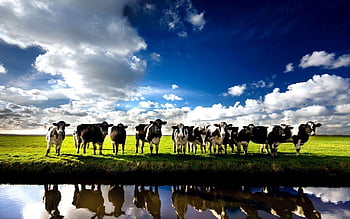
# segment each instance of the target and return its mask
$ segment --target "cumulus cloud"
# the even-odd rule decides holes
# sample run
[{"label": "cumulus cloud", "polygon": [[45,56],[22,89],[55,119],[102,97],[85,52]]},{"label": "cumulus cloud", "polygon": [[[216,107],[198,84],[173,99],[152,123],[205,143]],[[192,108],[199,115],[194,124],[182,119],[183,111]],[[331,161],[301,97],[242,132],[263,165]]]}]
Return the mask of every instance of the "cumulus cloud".
[{"label": "cumulus cloud", "polygon": [[195,28],[199,30],[202,30],[203,29],[206,22],[204,18],[204,12],[202,12],[198,14],[196,13],[190,13],[188,16],[188,20],[194,27]]},{"label": "cumulus cloud", "polygon": [[162,96],[164,97],[163,98],[167,100],[173,101],[178,100],[182,100],[182,98],[174,94],[166,94]]},{"label": "cumulus cloud", "polygon": [[3,64],[0,62],[0,74],[6,74],[7,72],[7,71]]},{"label": "cumulus cloud", "polygon": [[341,56],[337,57],[336,58],[336,54],[332,53],[328,53],[325,51],[315,51],[311,54],[307,54],[301,58],[299,66],[303,68],[312,67],[323,67],[329,69],[335,69],[337,68],[350,66],[350,54],[345,54]]},{"label": "cumulus cloud", "polygon": [[33,66],[41,72],[61,77],[63,82],[75,93],[74,98],[85,98],[84,95],[92,94],[112,97],[117,100],[127,98],[129,91],[135,91],[134,85],[142,76],[146,67],[146,62],[135,55],[135,53],[147,47],[144,41],[131,26],[128,21],[123,15],[123,10],[127,5],[127,1],[109,1],[102,4],[98,1],[90,1],[82,5],[74,1],[53,2],[44,0],[39,3],[35,1],[2,1],[0,9],[0,39],[6,43],[25,48],[32,46],[38,46],[45,52],[38,56]]},{"label": "cumulus cloud", "polygon": [[243,94],[247,87],[246,88],[246,84],[241,84],[243,85],[236,85],[232,87],[228,88],[227,92],[222,95],[226,96],[230,95],[233,96],[239,96]]},{"label": "cumulus cloud", "polygon": [[285,70],[284,73],[286,73],[294,71],[294,68],[293,63],[289,63],[285,66]]},{"label": "cumulus cloud", "polygon": [[171,87],[173,89],[178,89],[180,87],[178,85],[174,84],[172,84]]},{"label": "cumulus cloud", "polygon": [[158,103],[151,101],[147,100],[149,101],[143,101],[139,102],[139,106],[143,108],[156,108],[160,105]]}]

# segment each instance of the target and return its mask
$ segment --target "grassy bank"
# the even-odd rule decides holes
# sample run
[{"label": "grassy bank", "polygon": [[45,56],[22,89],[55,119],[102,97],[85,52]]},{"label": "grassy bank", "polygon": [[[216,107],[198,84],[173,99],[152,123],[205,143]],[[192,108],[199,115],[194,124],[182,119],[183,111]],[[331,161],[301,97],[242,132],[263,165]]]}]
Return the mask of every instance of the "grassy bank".
[{"label": "grassy bank", "polygon": [[350,181],[344,180],[350,176],[350,137],[331,136],[314,136],[307,144],[302,147],[302,156],[296,157],[293,144],[282,144],[279,148],[279,154],[276,160],[265,154],[259,154],[259,144],[250,143],[248,156],[238,156],[234,154],[223,155],[197,154],[177,155],[172,153],[171,136],[163,136],[161,143],[159,155],[150,155],[148,144],[145,145],[145,154],[135,154],[135,141],[134,136],[128,136],[124,154],[113,155],[110,139],[107,135],[103,151],[104,155],[93,155],[92,145],[86,154],[77,154],[74,145],[72,136],[67,136],[62,146],[61,156],[57,157],[52,149],[48,157],[45,157],[46,145],[45,136],[0,136],[0,178],[1,182],[26,183],[32,182],[41,183],[53,181],[66,182],[72,182],[82,180],[111,180],[123,183],[158,183],[162,184],[175,183],[231,183],[241,184],[245,183],[260,184],[268,183],[287,184],[350,185]]}]

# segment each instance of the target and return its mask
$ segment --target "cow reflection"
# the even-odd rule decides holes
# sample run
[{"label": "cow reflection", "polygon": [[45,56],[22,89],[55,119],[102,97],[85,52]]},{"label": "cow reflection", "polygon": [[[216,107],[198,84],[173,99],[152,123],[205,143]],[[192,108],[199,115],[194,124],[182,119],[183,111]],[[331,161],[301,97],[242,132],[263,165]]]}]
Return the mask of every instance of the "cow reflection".
[{"label": "cow reflection", "polygon": [[321,215],[314,207],[312,201],[308,198],[306,194],[303,193],[303,189],[299,187],[297,195],[289,194],[291,193],[281,191],[277,186],[273,188],[267,188],[264,192],[260,192],[254,193],[253,198],[258,201],[262,202],[265,205],[270,207],[270,211],[272,214],[280,216],[282,218],[293,218],[293,214],[311,219],[320,219]]},{"label": "cow reflection", "polygon": [[102,218],[106,215],[110,215],[105,212],[104,200],[102,195],[101,186],[99,183],[96,188],[95,185],[90,185],[92,186],[88,189],[86,185],[82,184],[80,190],[78,185],[76,183],[75,188],[74,195],[72,204],[78,208],[86,208],[92,212],[96,213],[95,214],[92,218]]},{"label": "cow reflection", "polygon": [[46,211],[50,214],[52,219],[56,219],[63,218],[63,216],[61,216],[59,210],[58,211],[58,206],[61,200],[61,194],[59,190],[58,189],[58,185],[56,184],[51,185],[47,184],[45,184],[44,187],[45,191],[43,199],[45,206]]},{"label": "cow reflection", "polygon": [[320,214],[314,207],[310,199],[304,194],[302,189],[299,188],[297,196],[286,192],[281,192],[278,188],[265,190],[265,192],[260,192],[252,193],[250,189],[245,187],[231,188],[228,189],[224,188],[191,186],[174,186],[173,188],[172,199],[173,205],[177,214],[178,218],[184,218],[190,204],[192,206],[198,211],[211,210],[213,214],[219,218],[228,218],[227,211],[241,211],[248,216],[246,217],[259,219],[258,210],[282,217],[280,218],[292,218],[294,214],[304,217],[314,219],[322,218]]},{"label": "cow reflection", "polygon": [[153,217],[153,218],[157,219],[161,218],[160,210],[161,208],[161,203],[158,190],[158,186],[153,187],[151,185],[148,190],[143,186],[141,186],[135,185],[134,193],[134,197],[133,201],[136,207],[139,208],[147,210]]},{"label": "cow reflection", "polygon": [[118,217],[125,213],[126,212],[122,211],[122,207],[124,202],[124,190],[122,185],[115,185],[111,186],[108,193],[108,197],[109,201],[113,203],[114,207],[114,211],[112,214],[113,216]]}]

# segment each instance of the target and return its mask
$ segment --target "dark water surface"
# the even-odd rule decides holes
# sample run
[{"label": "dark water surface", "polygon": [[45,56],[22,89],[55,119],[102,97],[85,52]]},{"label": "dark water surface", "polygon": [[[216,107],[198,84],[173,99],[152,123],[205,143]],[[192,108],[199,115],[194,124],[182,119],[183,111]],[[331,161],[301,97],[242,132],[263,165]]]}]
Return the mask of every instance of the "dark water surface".
[{"label": "dark water surface", "polygon": [[184,185],[168,186],[107,185],[75,185],[69,184],[57,185],[17,185],[1,184],[0,189],[0,219],[6,219],[27,218],[25,219],[42,218],[129,218],[260,218],[328,218],[332,219],[345,218],[350,218],[350,187],[333,188],[321,187],[246,187],[242,186],[232,187],[197,186]]}]

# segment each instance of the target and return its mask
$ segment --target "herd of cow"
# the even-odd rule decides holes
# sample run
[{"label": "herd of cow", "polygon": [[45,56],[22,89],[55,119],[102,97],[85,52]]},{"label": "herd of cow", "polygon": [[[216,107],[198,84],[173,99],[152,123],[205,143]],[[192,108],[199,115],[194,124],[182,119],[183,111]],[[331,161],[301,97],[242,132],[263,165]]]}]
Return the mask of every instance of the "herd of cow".
[{"label": "herd of cow", "polygon": [[[301,146],[308,141],[309,136],[315,135],[316,128],[322,125],[310,121],[299,125],[297,134],[292,135],[292,131],[293,127],[283,124],[274,126],[270,132],[268,132],[268,127],[264,126],[256,126],[252,124],[245,126],[241,129],[225,122],[217,124],[202,126],[186,126],[182,123],[172,126],[172,137],[174,153],[186,153],[186,148],[189,152],[196,153],[198,144],[202,153],[206,153],[207,145],[209,153],[227,153],[227,146],[230,146],[233,154],[235,145],[239,155],[243,147],[243,154],[247,154],[249,142],[253,142],[261,145],[260,151],[262,154],[265,150],[274,157],[276,157],[279,144],[289,142],[293,143],[295,147],[297,155],[299,155]],[[96,154],[97,146],[99,144],[99,153],[102,154],[102,149],[104,140],[108,132],[109,127],[112,127],[109,135],[112,143],[113,153],[118,154],[120,144],[123,152],[126,140],[126,126],[122,124],[115,126],[106,122],[96,124],[82,124],[77,126],[73,134],[73,137],[78,154],[81,148],[85,154],[90,141],[93,145],[94,154]],[[136,153],[144,152],[144,143],[148,141],[150,148],[150,153],[153,154],[153,146],[155,146],[155,153],[158,154],[160,141],[162,134],[162,126],[168,122],[158,119],[147,124],[140,124],[135,127],[136,131]],[[56,145],[56,154],[60,156],[60,150],[62,143],[65,138],[65,127],[71,125],[63,121],[60,121],[49,128],[46,136],[47,146],[46,157],[49,153],[52,145]]]}]

